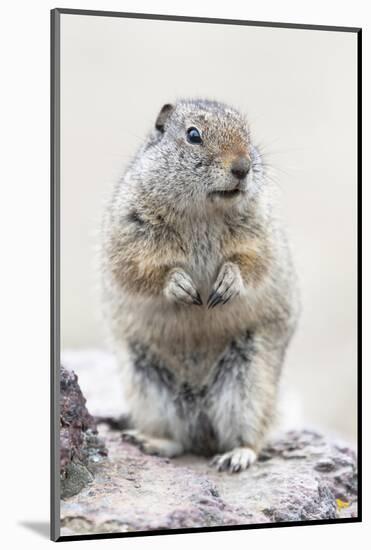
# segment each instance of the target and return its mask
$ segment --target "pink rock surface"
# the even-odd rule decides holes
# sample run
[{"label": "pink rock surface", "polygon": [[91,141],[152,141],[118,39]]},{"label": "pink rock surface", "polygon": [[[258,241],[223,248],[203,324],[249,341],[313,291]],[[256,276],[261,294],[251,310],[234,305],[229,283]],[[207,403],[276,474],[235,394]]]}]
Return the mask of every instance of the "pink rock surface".
[{"label": "pink rock surface", "polygon": [[139,449],[121,440],[120,433],[105,428],[102,433],[109,451],[109,458],[102,463],[93,481],[78,494],[62,502],[61,513],[62,535],[188,528],[214,526],[325,519],[357,515],[357,479],[354,454],[348,448],[329,443],[320,435],[310,431],[288,432],[284,438],[271,443],[266,449],[258,462],[250,470],[237,474],[219,473],[202,457],[186,456],[172,460],[144,455]]},{"label": "pink rock surface", "polygon": [[[355,454],[347,444],[338,443],[311,430],[291,430],[272,439],[261,454],[257,463],[248,470],[237,474],[219,473],[203,457],[185,456],[171,460],[144,454],[134,446],[122,440],[121,435],[104,424],[99,424],[98,429],[108,451],[108,457],[99,462],[86,486],[78,493],[61,501],[61,534],[65,535],[156,530],[311,520],[357,516],[357,463]],[[81,387],[91,414],[116,418],[126,410],[122,401],[118,373],[112,357],[105,353],[90,350],[64,354],[64,363],[78,373]]]}]

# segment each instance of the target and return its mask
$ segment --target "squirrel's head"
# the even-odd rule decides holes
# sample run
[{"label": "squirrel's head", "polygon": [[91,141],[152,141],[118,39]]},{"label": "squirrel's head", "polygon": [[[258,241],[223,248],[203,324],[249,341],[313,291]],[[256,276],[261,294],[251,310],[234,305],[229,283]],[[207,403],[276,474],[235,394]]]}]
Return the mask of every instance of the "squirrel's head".
[{"label": "squirrel's head", "polygon": [[154,129],[130,168],[130,176],[152,196],[162,197],[164,202],[183,207],[194,205],[202,207],[206,205],[229,206],[239,204],[253,196],[259,188],[261,165],[260,157],[256,149],[252,146],[246,120],[238,111],[222,103],[205,100],[181,100],[173,104],[164,104],[157,117]]}]

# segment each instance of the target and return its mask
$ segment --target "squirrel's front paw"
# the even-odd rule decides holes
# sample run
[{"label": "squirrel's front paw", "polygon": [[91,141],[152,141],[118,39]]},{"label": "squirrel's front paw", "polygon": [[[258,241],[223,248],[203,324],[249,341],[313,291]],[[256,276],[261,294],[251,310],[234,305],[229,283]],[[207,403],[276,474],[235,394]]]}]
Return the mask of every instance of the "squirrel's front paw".
[{"label": "squirrel's front paw", "polygon": [[170,301],[180,303],[187,304],[202,305],[202,301],[199,293],[195,286],[191,277],[183,270],[179,268],[176,268],[171,271],[165,285],[164,292],[165,295]]},{"label": "squirrel's front paw", "polygon": [[222,266],[213,286],[207,303],[209,308],[213,308],[219,304],[225,304],[243,292],[243,282],[239,267],[235,264],[231,262],[225,262]]}]

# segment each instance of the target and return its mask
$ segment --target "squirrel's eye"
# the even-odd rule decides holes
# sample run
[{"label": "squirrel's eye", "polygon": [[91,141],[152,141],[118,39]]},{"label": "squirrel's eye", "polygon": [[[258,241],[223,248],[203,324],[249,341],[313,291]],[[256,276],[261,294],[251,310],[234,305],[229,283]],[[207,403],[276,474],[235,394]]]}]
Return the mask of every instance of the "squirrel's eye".
[{"label": "squirrel's eye", "polygon": [[202,143],[202,140],[201,135],[198,129],[194,127],[189,127],[191,128],[188,128],[186,133],[188,142],[192,144],[198,144]]}]

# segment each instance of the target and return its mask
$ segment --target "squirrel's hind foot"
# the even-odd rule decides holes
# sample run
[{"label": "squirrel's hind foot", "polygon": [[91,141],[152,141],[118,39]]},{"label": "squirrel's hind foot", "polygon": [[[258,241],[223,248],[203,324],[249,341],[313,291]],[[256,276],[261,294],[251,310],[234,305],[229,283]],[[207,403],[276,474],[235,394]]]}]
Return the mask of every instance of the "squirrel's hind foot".
[{"label": "squirrel's hind foot", "polygon": [[183,450],[182,445],[174,440],[149,436],[137,430],[127,430],[122,433],[122,437],[124,441],[138,446],[141,451],[147,454],[170,458],[182,454]]},{"label": "squirrel's hind foot", "polygon": [[249,447],[238,447],[223,454],[216,455],[211,461],[211,465],[215,466],[218,471],[228,471],[231,473],[236,473],[246,469],[256,461],[257,455],[255,451]]}]

